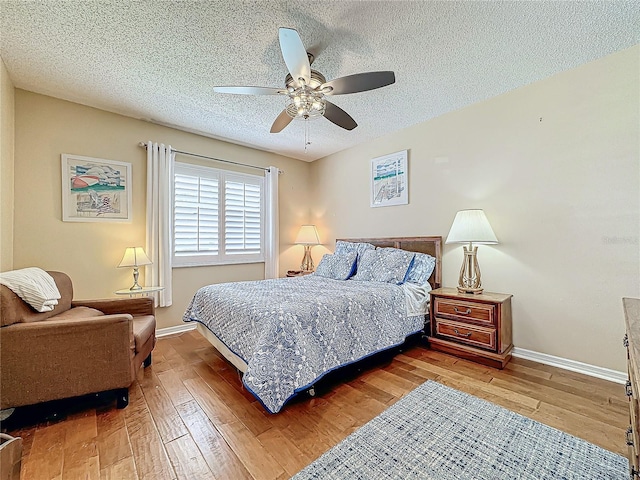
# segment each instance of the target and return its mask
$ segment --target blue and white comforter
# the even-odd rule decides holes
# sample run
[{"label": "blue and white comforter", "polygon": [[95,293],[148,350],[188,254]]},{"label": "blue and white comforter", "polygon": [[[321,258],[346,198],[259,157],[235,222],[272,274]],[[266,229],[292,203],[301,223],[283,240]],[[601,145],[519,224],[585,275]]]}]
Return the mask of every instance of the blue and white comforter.
[{"label": "blue and white comforter", "polygon": [[184,322],[197,321],[204,325],[234,353],[243,359],[248,366],[242,381],[246,387],[272,414],[278,412],[295,393],[306,389],[327,372],[403,342],[408,335],[420,331],[424,325],[424,316],[407,316],[404,291],[402,287],[386,283],[334,280],[313,275],[302,277],[209,285],[198,290],[188,307],[183,318]]}]

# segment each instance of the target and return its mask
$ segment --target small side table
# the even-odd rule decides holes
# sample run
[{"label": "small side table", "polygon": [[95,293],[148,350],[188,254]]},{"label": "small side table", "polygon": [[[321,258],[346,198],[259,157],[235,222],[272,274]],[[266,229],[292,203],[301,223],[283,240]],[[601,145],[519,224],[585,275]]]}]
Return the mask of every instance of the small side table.
[{"label": "small side table", "polygon": [[126,289],[122,289],[115,291],[115,295],[128,295],[129,297],[133,297],[137,295],[148,296],[152,293],[164,290],[164,287],[156,286],[150,286],[148,287],[142,287],[142,289],[134,290]]}]

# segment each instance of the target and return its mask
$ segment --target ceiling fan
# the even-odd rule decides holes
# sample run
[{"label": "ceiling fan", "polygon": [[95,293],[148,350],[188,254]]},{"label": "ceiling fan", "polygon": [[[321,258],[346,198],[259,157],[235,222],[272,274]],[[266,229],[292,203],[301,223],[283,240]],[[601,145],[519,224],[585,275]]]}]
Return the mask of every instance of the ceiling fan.
[{"label": "ceiling fan", "polygon": [[335,124],[347,130],[353,130],[357,125],[354,119],[341,108],[328,101],[327,96],[355,93],[379,88],[395,83],[395,76],[393,71],[381,71],[362,73],[337,78],[328,82],[321,73],[310,68],[315,56],[307,52],[297,31],[289,28],[279,28],[279,40],[282,54],[289,73],[285,78],[285,88],[245,86],[220,86],[212,88],[216,92],[223,93],[257,95],[284,95],[288,97],[286,107],[276,119],[272,125],[270,133],[279,133],[295,118],[308,119],[323,116]]}]

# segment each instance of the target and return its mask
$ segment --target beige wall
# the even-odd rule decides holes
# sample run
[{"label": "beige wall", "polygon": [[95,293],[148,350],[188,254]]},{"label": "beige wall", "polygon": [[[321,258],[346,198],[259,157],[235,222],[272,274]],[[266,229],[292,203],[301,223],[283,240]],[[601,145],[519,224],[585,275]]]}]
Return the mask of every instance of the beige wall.
[{"label": "beige wall", "polygon": [[13,269],[13,243],[14,187],[14,88],[3,61],[0,58],[0,271]]},{"label": "beige wall", "polygon": [[[308,220],[309,164],[304,162],[195,135],[22,90],[15,89],[15,183],[21,187],[15,190],[15,239],[13,260],[14,268],[33,266],[67,272],[73,279],[76,298],[114,297],[114,290],[130,286],[133,272],[128,268],[116,269],[126,246],[145,245],[146,151],[138,146],[139,141],[151,140],[170,144],[177,149],[260,166],[275,165],[286,172],[280,176],[280,232],[282,273],[298,264],[302,253],[301,247],[292,245],[298,226]],[[133,186],[133,221],[129,223],[87,223],[61,222],[61,153],[66,153],[128,162],[132,164]],[[200,286],[227,281],[263,279],[264,263],[256,264],[173,269],[173,306],[158,310],[158,326],[162,328],[181,324],[181,318],[191,297]],[[178,155],[178,160],[190,160]],[[221,167],[220,162],[211,166]]]},{"label": "beige wall", "polygon": [[[314,184],[312,219],[328,238],[415,235],[446,235],[457,210],[483,207],[501,244],[494,246],[480,246],[478,256],[486,290],[513,294],[514,346],[624,372],[625,358],[621,342],[624,330],[621,302],[622,296],[640,296],[639,224],[640,220],[639,63],[640,47],[636,46],[548,79],[314,162],[311,171]],[[369,159],[403,149],[409,149],[409,205],[370,209]],[[455,287],[462,258],[462,246],[446,245],[443,261],[443,285]],[[314,248],[316,261],[323,251]]]}]

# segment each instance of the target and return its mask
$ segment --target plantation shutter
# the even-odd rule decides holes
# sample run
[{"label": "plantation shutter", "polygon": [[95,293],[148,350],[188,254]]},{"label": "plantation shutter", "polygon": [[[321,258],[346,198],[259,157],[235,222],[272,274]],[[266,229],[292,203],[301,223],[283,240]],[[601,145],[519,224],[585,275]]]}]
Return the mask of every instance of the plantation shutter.
[{"label": "plantation shutter", "polygon": [[225,182],[225,253],[230,255],[239,254],[260,254],[262,245],[262,194],[261,183],[251,183],[228,176]]},{"label": "plantation shutter", "polygon": [[219,204],[218,178],[203,177],[196,175],[190,175],[183,173],[175,173],[174,233],[175,238],[174,247],[176,256],[198,254],[214,255],[218,253],[219,223],[218,202]]}]

